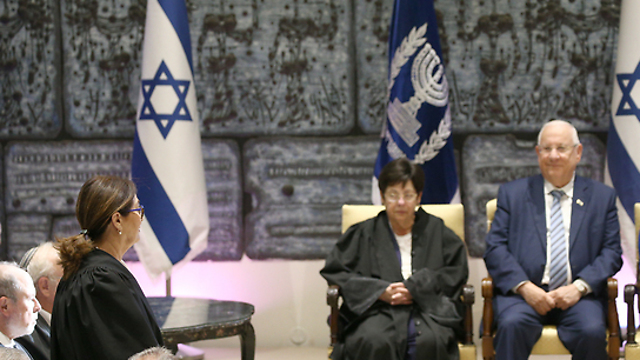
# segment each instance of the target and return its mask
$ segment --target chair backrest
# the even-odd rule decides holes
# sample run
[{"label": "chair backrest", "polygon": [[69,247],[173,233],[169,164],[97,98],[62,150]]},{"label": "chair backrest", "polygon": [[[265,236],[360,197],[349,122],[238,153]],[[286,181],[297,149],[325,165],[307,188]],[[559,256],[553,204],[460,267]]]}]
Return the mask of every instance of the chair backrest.
[{"label": "chair backrest", "polygon": [[[453,230],[464,242],[464,208],[462,204],[430,204],[421,206],[426,212],[442,219],[447,227]],[[342,231],[343,233],[351,226],[359,222],[375,217],[381,211],[386,208],[382,205],[343,205],[342,210]]]},{"label": "chair backrest", "polygon": [[497,199],[493,199],[487,202],[486,206],[487,222],[487,232],[490,230],[492,222],[494,218],[495,213],[497,206]]}]

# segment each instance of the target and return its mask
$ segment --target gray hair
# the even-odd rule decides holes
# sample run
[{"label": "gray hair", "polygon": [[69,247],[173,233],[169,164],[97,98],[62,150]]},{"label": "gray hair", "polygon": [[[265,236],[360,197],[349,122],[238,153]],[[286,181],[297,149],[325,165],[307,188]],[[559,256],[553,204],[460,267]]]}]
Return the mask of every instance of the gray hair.
[{"label": "gray hair", "polygon": [[557,124],[564,124],[568,126],[572,129],[572,136],[573,144],[571,145],[576,145],[580,144],[580,141],[578,135],[577,129],[570,123],[564,120],[556,119],[557,120],[552,120],[544,124],[538,134],[537,143],[537,145],[540,145],[542,134],[544,130],[545,130],[547,126]]},{"label": "gray hair", "polygon": [[17,301],[17,292],[21,289],[21,285],[16,275],[16,271],[9,271],[10,267],[12,267],[19,271],[23,271],[16,263],[12,262],[2,261],[0,264],[0,297],[5,296],[13,301]]},{"label": "gray hair", "polygon": [[174,355],[166,348],[157,346],[155,347],[149,348],[130,357],[128,360],[176,360],[179,358]]},{"label": "gray hair", "polygon": [[38,289],[37,283],[40,278],[45,277],[50,278],[54,272],[56,263],[51,261],[50,257],[48,255],[55,251],[57,255],[57,251],[54,247],[52,242],[45,242],[36,247],[29,250],[23,257],[20,264],[29,274],[33,280],[36,290]]}]

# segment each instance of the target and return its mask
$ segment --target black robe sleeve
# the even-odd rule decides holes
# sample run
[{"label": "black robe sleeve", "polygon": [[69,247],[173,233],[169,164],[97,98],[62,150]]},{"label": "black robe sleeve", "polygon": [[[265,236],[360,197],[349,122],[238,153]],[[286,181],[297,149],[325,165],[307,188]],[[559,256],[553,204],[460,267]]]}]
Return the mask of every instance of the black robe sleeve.
[{"label": "black robe sleeve", "polygon": [[375,273],[375,256],[371,253],[375,250],[371,245],[371,232],[374,225],[373,219],[351,226],[343,235],[326,259],[325,267],[320,272],[330,285],[336,285],[340,286],[343,298],[350,312],[357,316],[361,315],[375,303],[391,282],[387,280],[380,279]]}]

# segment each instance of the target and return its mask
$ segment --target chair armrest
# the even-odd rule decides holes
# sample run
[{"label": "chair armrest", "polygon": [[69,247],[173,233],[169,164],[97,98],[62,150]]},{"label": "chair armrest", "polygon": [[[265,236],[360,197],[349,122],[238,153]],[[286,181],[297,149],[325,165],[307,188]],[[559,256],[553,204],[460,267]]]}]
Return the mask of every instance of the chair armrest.
[{"label": "chair armrest", "polygon": [[493,336],[492,332],[494,315],[492,302],[493,294],[493,284],[491,276],[483,279],[481,284],[482,288],[482,295],[484,299],[482,326],[482,336],[483,360],[492,360],[495,358],[495,354],[493,344]]},{"label": "chair armrest", "polygon": [[464,284],[462,291],[461,300],[464,305],[465,309],[464,322],[464,345],[473,345],[473,319],[472,306],[475,301],[475,290],[473,285],[468,284]]},{"label": "chair armrest", "polygon": [[340,287],[336,285],[330,285],[327,290],[327,303],[330,307],[330,318],[329,316],[330,336],[331,346],[337,343],[338,337],[338,331],[339,307]]},{"label": "chair armrest", "polygon": [[618,293],[618,289],[617,280],[611,277],[607,279],[608,295],[608,308],[607,315],[609,334],[608,349],[609,359],[617,360],[620,355],[620,351],[621,341],[620,336],[618,314],[616,306],[616,300]]},{"label": "chair armrest", "polygon": [[634,302],[636,291],[636,285],[632,284],[626,284],[624,291],[624,300],[627,305],[627,344],[636,344],[635,335],[636,337],[636,332],[634,312]]}]

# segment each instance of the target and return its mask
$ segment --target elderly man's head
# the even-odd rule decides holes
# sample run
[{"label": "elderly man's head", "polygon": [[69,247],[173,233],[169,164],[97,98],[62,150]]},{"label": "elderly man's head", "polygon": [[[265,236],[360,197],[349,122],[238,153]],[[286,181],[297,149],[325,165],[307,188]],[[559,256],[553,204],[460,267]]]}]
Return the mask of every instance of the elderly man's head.
[{"label": "elderly man's head", "polygon": [[536,148],[540,170],[544,178],[557,188],[561,188],[570,182],[574,175],[577,165],[580,161],[583,149],[578,137],[577,130],[568,122],[561,120],[554,120],[545,124],[540,131]]},{"label": "elderly man's head", "polygon": [[36,290],[36,296],[41,305],[42,309],[50,313],[52,312],[53,304],[58,284],[63,275],[63,270],[61,265],[58,251],[53,246],[53,242],[46,242],[30,250],[26,253],[21,262],[21,266],[26,269],[33,280]]},{"label": "elderly man's head", "polygon": [[32,333],[36,323],[40,305],[35,296],[36,292],[31,278],[27,272],[20,268],[15,263],[2,262],[0,265],[0,331],[6,336],[11,339]]}]

